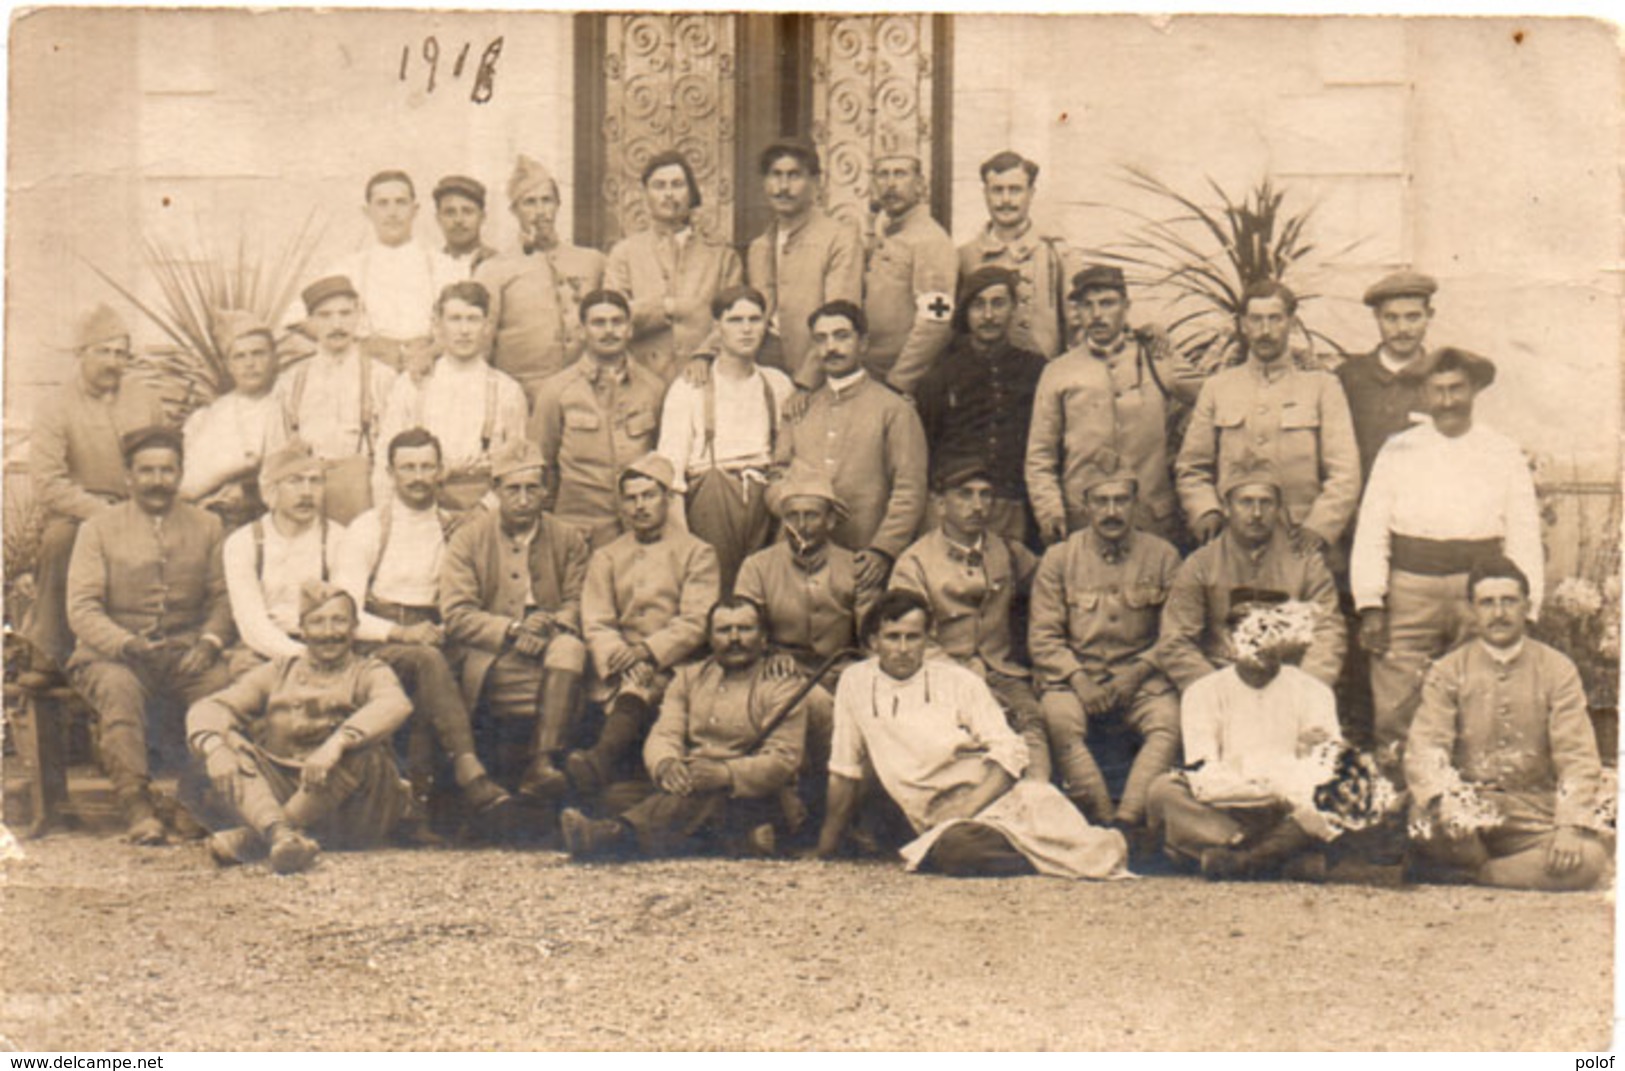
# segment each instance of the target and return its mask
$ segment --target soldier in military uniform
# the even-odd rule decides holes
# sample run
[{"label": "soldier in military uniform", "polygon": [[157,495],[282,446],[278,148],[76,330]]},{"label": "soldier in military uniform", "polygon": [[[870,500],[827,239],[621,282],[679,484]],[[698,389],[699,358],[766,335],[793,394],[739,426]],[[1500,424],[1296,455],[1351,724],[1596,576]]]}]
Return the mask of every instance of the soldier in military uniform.
[{"label": "soldier in military uniform", "polygon": [[931,217],[925,204],[926,184],[918,156],[888,155],[876,158],[873,168],[874,192],[883,213],[876,223],[876,241],[869,251],[864,279],[864,309],[871,337],[864,365],[875,379],[906,395],[912,394],[917,383],[935,363],[948,344],[958,261],[949,234]]}]

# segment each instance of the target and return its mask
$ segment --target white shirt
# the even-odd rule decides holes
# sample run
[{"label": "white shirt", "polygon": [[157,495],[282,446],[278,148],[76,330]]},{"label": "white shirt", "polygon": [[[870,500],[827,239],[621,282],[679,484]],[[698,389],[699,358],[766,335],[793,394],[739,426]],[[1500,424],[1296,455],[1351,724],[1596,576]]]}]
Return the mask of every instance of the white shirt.
[{"label": "white shirt", "polygon": [[[297,436],[311,445],[316,455],[325,459],[340,459],[357,455],[363,448],[362,428],[361,361],[368,361],[372,416],[375,431],[397,374],[381,362],[364,358],[358,347],[352,346],[336,356],[321,350],[278,377],[275,393],[285,414],[285,421],[272,421],[267,431],[267,450],[276,450],[287,437],[285,423],[297,426]],[[293,404],[296,387],[302,378],[304,384],[295,414]],[[373,452],[383,452],[388,442],[372,442]]]},{"label": "white shirt", "polygon": [[[290,635],[299,631],[299,589],[305,581],[323,578],[324,550],[321,535],[324,526],[319,520],[293,538],[283,536],[269,514],[257,522],[264,534],[263,571],[256,576],[255,523],[242,526],[225,539],[223,550],[223,564],[233,618],[243,644],[267,659],[303,654],[305,648]],[[337,559],[344,532],[343,525],[327,521],[325,557],[329,574]]]},{"label": "white shirt", "polygon": [[[383,412],[375,457],[374,502],[389,500],[392,484],[388,471],[387,445],[397,433],[415,427],[425,427],[440,440],[445,471],[449,474],[475,466],[504,446],[524,438],[528,416],[528,406],[523,390],[513,378],[477,358],[463,362],[442,355],[421,383],[404,374],[396,378]],[[493,409],[489,450],[482,450],[481,434],[484,428],[488,401]]]},{"label": "white shirt", "polygon": [[468,270],[441,252],[432,250],[413,240],[391,248],[371,239],[364,248],[337,262],[327,274],[347,276],[359,293],[364,316],[361,336],[378,335],[401,340],[428,336],[432,329],[433,304],[444,286],[468,278]]},{"label": "white shirt", "polygon": [[1464,436],[1444,437],[1430,420],[1390,438],[1378,454],[1361,504],[1351,556],[1351,589],[1358,609],[1381,608],[1388,589],[1391,538],[1394,534],[1440,540],[1503,539],[1506,555],[1522,569],[1530,581],[1532,609],[1536,613],[1545,587],[1539,515],[1533,480],[1523,451],[1510,439],[1477,422]]},{"label": "white shirt", "polygon": [[364,607],[369,593],[378,600],[416,607],[438,606],[438,583],[445,540],[437,509],[413,510],[393,497],[386,508],[391,510],[389,543],[380,549],[382,527],[379,509],[368,510],[353,521],[340,544],[332,572],[333,582],[350,594],[361,610],[356,637],[363,642],[386,642],[395,623],[365,612]]},{"label": "white shirt", "polygon": [[[764,382],[780,412],[787,397],[795,391],[791,379],[776,369],[754,366],[749,376],[737,379],[713,367],[711,379],[716,391],[714,453],[717,466],[766,466],[772,463],[774,415],[767,409]],[[665,398],[657,450],[671,461],[677,473],[677,491],[687,490],[686,473],[699,473],[712,465],[705,443],[705,391],[680,378],[672,383]]]},{"label": "white shirt", "polygon": [[218,487],[227,476],[247,466],[258,466],[265,454],[269,433],[273,423],[280,424],[282,417],[281,404],[272,390],[257,398],[250,398],[234,391],[219,398],[208,406],[192,413],[184,425],[185,463],[180,492],[185,498],[194,499]]}]

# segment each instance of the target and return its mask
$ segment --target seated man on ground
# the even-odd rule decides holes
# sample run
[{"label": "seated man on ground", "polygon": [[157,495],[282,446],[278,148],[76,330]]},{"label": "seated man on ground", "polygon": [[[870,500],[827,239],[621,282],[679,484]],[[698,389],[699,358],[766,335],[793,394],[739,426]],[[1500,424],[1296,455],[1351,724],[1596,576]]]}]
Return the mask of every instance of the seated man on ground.
[{"label": "seated man on ground", "polygon": [[394,675],[383,662],[359,655],[353,647],[358,614],[353,599],[340,588],[322,581],[309,581],[300,591],[300,625],[306,641],[303,653],[262,664],[225,689],[194,704],[187,714],[188,743],[193,754],[202,762],[218,796],[243,824],[210,837],[210,852],[220,865],[233,865],[266,856],[276,874],[308,870],[318,859],[320,846],[362,848],[382,842],[410,809],[410,793],[398,770],[387,740],[409,717],[412,708]]},{"label": "seated man on ground", "polygon": [[900,851],[908,869],[934,870],[954,876],[999,876],[1038,873],[1073,878],[1111,878],[1125,875],[1126,846],[1120,831],[1092,827],[1051,783],[1021,778],[1030,758],[1023,740],[1011,729],[987,685],[972,672],[944,659],[925,660],[932,619],[929,604],[915,592],[895,589],[884,594],[864,621],[864,639],[875,656],[846,670],[838,687],[826,817],[814,855],[823,859],[835,855],[858,804],[861,784],[869,768],[919,836]]},{"label": "seated man on ground", "polygon": [[592,820],[573,808],[563,811],[560,824],[570,854],[580,857],[636,850],[646,856],[679,854],[707,841],[726,847],[732,842],[745,854],[770,855],[774,851],[778,792],[791,784],[800,762],[806,725],[806,696],[797,701],[805,677],[766,674],[764,659],[768,640],[762,607],[738,595],[724,598],[711,609],[707,628],[712,655],[704,661],[678,667],[665,693],[659,717],[643,748],[644,761],[657,791],[615,819]]},{"label": "seated man on ground", "polygon": [[1526,635],[1530,600],[1528,579],[1516,563],[1499,556],[1477,563],[1467,580],[1472,638],[1433,663],[1425,678],[1419,707],[1410,727],[1404,765],[1412,800],[1412,848],[1421,859],[1420,876],[1470,880],[1483,885],[1544,890],[1574,890],[1594,887],[1605,875],[1614,847],[1602,823],[1598,749],[1577,670],[1565,655]]},{"label": "seated man on ground", "polygon": [[1273,878],[1324,881],[1327,862],[1319,844],[1336,834],[1314,805],[1311,753],[1319,746],[1341,742],[1334,697],[1330,688],[1294,665],[1312,641],[1314,608],[1302,603],[1289,603],[1283,593],[1239,589],[1231,594],[1233,665],[1199,678],[1182,697],[1182,734],[1186,766],[1161,776],[1151,787],[1147,804],[1152,831],[1164,835],[1166,853],[1177,862],[1196,863],[1209,880]]}]

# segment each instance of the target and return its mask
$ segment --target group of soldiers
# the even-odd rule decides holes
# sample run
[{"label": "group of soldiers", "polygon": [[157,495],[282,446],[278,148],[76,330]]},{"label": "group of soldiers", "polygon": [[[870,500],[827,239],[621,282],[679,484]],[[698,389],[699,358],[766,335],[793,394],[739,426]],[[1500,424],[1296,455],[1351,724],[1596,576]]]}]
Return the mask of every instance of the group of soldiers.
[{"label": "group of soldiers", "polygon": [[[741,256],[692,225],[702,190],[681,153],[656,154],[641,172],[650,225],[603,254],[559,239],[559,186],[539,163],[521,156],[506,187],[522,245],[500,253],[482,244],[486,187],[451,175],[432,190],[443,247],[417,241],[412,179],[386,170],[365,184],[368,245],[305,287],[292,331],[234,309],[213,319],[231,388],[176,429],[132,375],[129,326],[103,306],[77,325],[77,373],[33,423],[32,484],[46,511],[34,607],[24,632],[98,714],[100,755],[137,844],[206,831],[215,860],[301,871],[325,848],[428,835],[426,801],[453,799],[473,836],[553,838],[581,859],[708,849],[768,856],[798,842],[819,858],[875,846],[942,873],[1117,877],[1165,858],[1212,878],[1325,877],[1328,842],[1354,828],[1350,798],[1372,811],[1370,781],[1303,778],[1316,754],[1358,770],[1344,736],[1371,737],[1378,779],[1397,788],[1412,875],[1537,888],[1587,888],[1606,873],[1612,839],[1599,815],[1599,755],[1576,670],[1566,657],[1525,634],[1545,587],[1535,488],[1519,446],[1475,419],[1474,399],[1496,376],[1488,358],[1425,344],[1437,283],[1406,270],[1366,291],[1382,343],[1328,373],[1292,347],[1297,297],[1278,280],[1249,287],[1236,324],[1245,359],[1205,377],[1155,330],[1130,324],[1130,290],[1119,268],[1091,264],[1029,218],[1039,166],[1011,151],[981,165],[990,221],[958,250],[929,212],[918,158],[875,160],[873,235],[821,209],[816,148],[784,139],[760,152],[760,177],[774,219]],[[180,801],[152,790],[148,751],[173,746]],[[1134,748],[1125,781],[1114,790],[1098,752],[1107,737]],[[1369,726],[1334,695],[1369,672]]]}]

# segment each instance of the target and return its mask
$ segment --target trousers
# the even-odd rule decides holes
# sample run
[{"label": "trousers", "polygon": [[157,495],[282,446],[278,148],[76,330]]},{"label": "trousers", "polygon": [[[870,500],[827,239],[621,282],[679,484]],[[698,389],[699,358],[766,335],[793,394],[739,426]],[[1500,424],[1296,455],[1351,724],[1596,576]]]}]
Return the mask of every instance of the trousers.
[{"label": "trousers", "polygon": [[1286,805],[1238,808],[1220,808],[1196,799],[1183,777],[1176,772],[1168,772],[1152,781],[1147,802],[1149,823],[1152,831],[1160,831],[1168,854],[1194,861],[1199,860],[1203,849],[1244,845],[1278,825],[1291,811]]},{"label": "trousers", "polygon": [[1378,757],[1387,766],[1397,767],[1399,754],[1404,745],[1428,663],[1454,647],[1464,635],[1467,620],[1466,575],[1430,576],[1391,569],[1387,599],[1388,651],[1371,659],[1371,681],[1374,743]]},{"label": "trousers", "polygon": [[36,595],[21,630],[25,638],[58,667],[64,666],[74,646],[74,637],[67,622],[66,605],[67,572],[80,521],[74,518],[57,516],[47,520],[41,531],[35,569]]},{"label": "trousers", "polygon": [[675,855],[707,848],[727,850],[729,840],[737,838],[756,826],[772,822],[778,813],[776,800],[732,798],[724,791],[678,796],[657,790],[621,814],[620,818],[634,830],[641,854],[652,857]]},{"label": "trousers", "polygon": [[301,769],[278,761],[253,746],[240,749],[238,770],[231,779],[227,804],[245,824],[264,837],[275,823],[290,821],[314,835],[325,848],[364,848],[381,843],[408,812],[412,798],[387,747],[376,745],[345,753],[319,789],[300,788]]},{"label": "trousers", "polygon": [[150,778],[148,751],[150,737],[168,752],[176,738],[182,740],[177,754],[184,755],[184,720],[187,707],[231,683],[227,667],[219,658],[202,672],[184,673],[178,667],[185,650],[179,646],[161,648],[152,658],[137,662],[86,659],[70,666],[70,682],[96,712],[100,726],[101,761],[116,791],[126,792],[144,785]]},{"label": "trousers", "polygon": [[1004,834],[987,825],[971,821],[958,823],[945,831],[933,844],[918,868],[922,871],[933,871],[955,877],[998,877],[1035,874],[1036,870],[1030,861],[1015,848]]},{"label": "trousers", "polygon": [[[1115,813],[1116,820],[1137,825],[1145,819],[1148,795],[1153,780],[1173,767],[1178,760],[1180,748],[1180,713],[1177,695],[1165,687],[1141,686],[1125,706],[1118,707],[1097,719],[1097,724],[1110,719],[1121,720],[1141,741]],[[1075,693],[1069,688],[1046,691],[1041,700],[1043,719],[1067,795],[1085,802],[1085,811],[1095,824],[1104,824],[1114,818],[1107,783],[1088,745],[1089,719]]]},{"label": "trousers", "polygon": [[1029,678],[1010,676],[988,668],[983,676],[988,688],[1005,712],[1010,725],[1022,738],[1027,747],[1030,762],[1023,777],[1046,782],[1050,780],[1053,773],[1049,743],[1046,737],[1044,718],[1038,697]]}]

